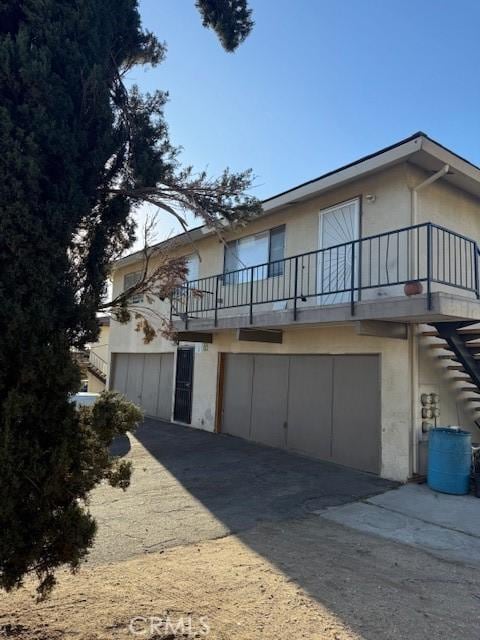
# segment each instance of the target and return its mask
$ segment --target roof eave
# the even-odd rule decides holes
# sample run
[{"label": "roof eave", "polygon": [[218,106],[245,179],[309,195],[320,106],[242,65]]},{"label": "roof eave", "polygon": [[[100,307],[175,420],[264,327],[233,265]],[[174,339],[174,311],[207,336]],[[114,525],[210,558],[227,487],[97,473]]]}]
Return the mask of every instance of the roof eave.
[{"label": "roof eave", "polygon": [[[311,198],[331,189],[339,187],[344,184],[400,163],[410,161],[428,171],[434,171],[446,164],[450,165],[451,171],[444,179],[480,198],[480,169],[474,165],[433,140],[424,133],[420,132],[400,142],[331,172],[265,200],[262,204],[262,212],[258,217],[269,215],[282,208]],[[154,246],[154,250],[173,245],[177,248],[189,244],[193,241],[213,235],[214,231],[204,225],[191,230],[188,234],[184,233]],[[138,262],[142,255],[141,250],[118,260],[112,265],[116,269]]]},{"label": "roof eave", "polygon": [[421,149],[425,139],[422,135],[403,143],[378,154],[373,155],[365,159],[347,166],[285,193],[265,201],[262,209],[267,212],[311,198],[329,189],[338,187],[347,182],[389,167],[407,160]]}]

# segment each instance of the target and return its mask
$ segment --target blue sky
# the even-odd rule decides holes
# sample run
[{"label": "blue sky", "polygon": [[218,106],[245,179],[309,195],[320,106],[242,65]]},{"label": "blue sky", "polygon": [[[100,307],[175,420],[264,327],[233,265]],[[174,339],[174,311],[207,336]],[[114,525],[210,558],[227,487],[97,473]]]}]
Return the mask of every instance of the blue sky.
[{"label": "blue sky", "polygon": [[[421,130],[472,161],[480,165],[480,1],[471,0],[250,0],[256,27],[246,41],[233,55],[224,52],[212,31],[203,28],[193,0],[140,0],[139,4],[144,26],[168,44],[167,60],[156,69],[135,69],[130,76],[143,90],[166,89],[171,94],[166,113],[173,142],[184,147],[183,160],[215,175],[227,166],[236,170],[251,167],[256,175],[254,194],[263,199]],[[158,232],[161,238],[176,228],[174,222],[162,217]]]}]

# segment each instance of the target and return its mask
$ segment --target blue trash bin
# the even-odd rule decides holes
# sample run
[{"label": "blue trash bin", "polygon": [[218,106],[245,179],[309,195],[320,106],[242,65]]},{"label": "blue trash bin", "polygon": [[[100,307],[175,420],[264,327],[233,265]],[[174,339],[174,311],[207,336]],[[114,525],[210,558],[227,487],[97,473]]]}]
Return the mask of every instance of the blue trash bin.
[{"label": "blue trash bin", "polygon": [[442,428],[432,429],[429,433],[428,460],[427,482],[429,487],[434,490],[445,493],[459,495],[468,494],[470,489],[471,455],[471,434],[458,428]]}]

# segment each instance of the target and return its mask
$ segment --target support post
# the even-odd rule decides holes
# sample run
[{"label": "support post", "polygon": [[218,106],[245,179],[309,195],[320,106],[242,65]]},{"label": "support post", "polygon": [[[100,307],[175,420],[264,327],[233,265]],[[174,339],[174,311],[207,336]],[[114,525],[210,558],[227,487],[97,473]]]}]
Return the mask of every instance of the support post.
[{"label": "support post", "polygon": [[215,292],[215,299],[214,320],[214,326],[217,327],[218,321],[218,298],[219,280],[220,276],[216,275]]},{"label": "support post", "polygon": [[249,316],[250,324],[253,324],[253,271],[254,267],[250,267],[250,297]]},{"label": "support post", "polygon": [[363,250],[362,243],[362,239],[360,238],[358,242],[358,259],[359,263],[358,278],[358,292],[357,301],[360,301],[362,298],[362,248]]},{"label": "support post", "polygon": [[352,242],[351,253],[352,264],[351,267],[351,302],[350,300],[351,308],[351,315],[354,316],[355,314],[355,245],[355,241]]},{"label": "support post", "polygon": [[432,226],[430,222],[427,225],[427,307],[429,311],[432,309],[432,294],[431,290],[432,268]]},{"label": "support post", "polygon": [[185,330],[189,329],[188,328],[188,311],[189,291],[189,283],[187,280],[186,287],[186,293],[185,312]]},{"label": "support post", "polygon": [[479,265],[478,260],[479,249],[477,244],[476,241],[473,245],[474,257],[474,276],[475,288],[476,298],[478,299],[480,298],[479,277],[478,269]]},{"label": "support post", "polygon": [[294,279],[294,301],[293,316],[293,320],[296,321],[297,319],[297,307],[298,285],[298,257],[299,256],[295,257]]}]

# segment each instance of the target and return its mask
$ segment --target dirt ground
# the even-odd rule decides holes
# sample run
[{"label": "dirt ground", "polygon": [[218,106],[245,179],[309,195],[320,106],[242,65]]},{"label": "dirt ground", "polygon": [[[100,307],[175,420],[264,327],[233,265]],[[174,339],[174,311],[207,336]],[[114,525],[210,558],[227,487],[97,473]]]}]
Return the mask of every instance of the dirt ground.
[{"label": "dirt ground", "polygon": [[120,562],[83,568],[75,577],[64,573],[50,601],[36,605],[29,587],[9,596],[2,596],[0,602],[0,625],[6,636],[30,640],[72,639],[99,640],[142,637],[169,640],[180,638],[206,638],[210,640],[290,640],[303,638],[323,640],[450,639],[479,640],[480,582],[477,569],[457,563],[449,563],[418,550],[350,530],[315,516],[305,520],[286,523],[261,525],[241,537],[231,536],[167,550]]},{"label": "dirt ground", "polygon": [[89,560],[77,575],[60,573],[59,584],[50,600],[36,605],[33,583],[10,595],[0,594],[0,637],[24,640],[113,640],[141,638],[164,640],[203,638],[210,640],[437,640],[480,640],[480,567],[433,555],[425,550],[354,530],[326,518],[324,509],[363,500],[392,488],[392,484],[371,476],[237,440],[150,421],[119,446],[118,454],[132,459],[135,469],[132,487],[125,493],[104,486],[95,492],[91,508],[99,524],[99,534]]}]

